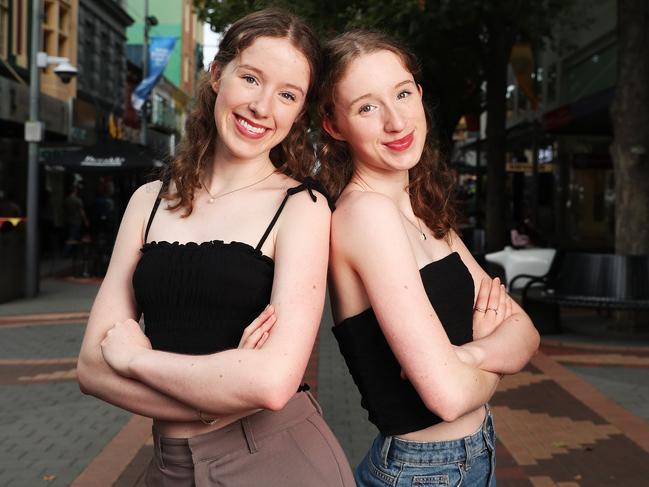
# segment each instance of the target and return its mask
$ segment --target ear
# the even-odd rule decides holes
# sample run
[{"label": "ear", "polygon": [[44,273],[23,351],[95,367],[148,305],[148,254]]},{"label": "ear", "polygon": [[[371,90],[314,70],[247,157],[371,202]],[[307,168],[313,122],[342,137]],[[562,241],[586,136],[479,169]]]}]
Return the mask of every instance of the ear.
[{"label": "ear", "polygon": [[214,92],[218,93],[220,82],[220,71],[218,63],[215,60],[210,63],[210,77],[211,79],[210,83]]},{"label": "ear", "polygon": [[325,118],[322,124],[325,131],[333,138],[339,141],[345,141],[345,139],[338,129],[335,123],[330,118]]},{"label": "ear", "polygon": [[421,98],[422,96],[423,98],[423,90],[421,84],[417,84],[418,90]]}]

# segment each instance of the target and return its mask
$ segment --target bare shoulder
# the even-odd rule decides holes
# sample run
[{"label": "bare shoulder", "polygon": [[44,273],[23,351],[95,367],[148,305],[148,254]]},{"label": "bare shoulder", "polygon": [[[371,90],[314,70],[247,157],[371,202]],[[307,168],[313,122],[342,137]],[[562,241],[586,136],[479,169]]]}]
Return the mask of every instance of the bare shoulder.
[{"label": "bare shoulder", "polygon": [[159,193],[162,186],[162,180],[156,180],[142,185],[135,191],[131,197],[131,201],[136,204],[139,203],[145,204],[146,203],[153,203],[157,197]]},{"label": "bare shoulder", "polygon": [[337,228],[349,235],[360,234],[371,234],[387,232],[402,228],[398,210],[394,203],[388,197],[378,193],[358,191],[352,191],[343,195],[338,201],[332,219],[332,229]]},{"label": "bare shoulder", "polygon": [[155,181],[141,185],[132,195],[122,219],[122,233],[130,234],[135,233],[139,235],[143,232],[144,226],[162,186],[162,181]]}]

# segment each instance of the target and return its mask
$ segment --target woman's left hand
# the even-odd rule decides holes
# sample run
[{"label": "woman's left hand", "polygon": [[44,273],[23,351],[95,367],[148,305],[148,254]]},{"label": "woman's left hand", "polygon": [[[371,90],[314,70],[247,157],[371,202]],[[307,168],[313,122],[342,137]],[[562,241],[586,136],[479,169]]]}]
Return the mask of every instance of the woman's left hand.
[{"label": "woman's left hand", "polygon": [[129,369],[129,365],[134,357],[143,350],[152,349],[150,341],[142,331],[138,323],[131,319],[121,322],[117,322],[108,331],[105,337],[101,343],[101,348],[104,359],[108,365],[120,375],[126,377],[131,377]]}]

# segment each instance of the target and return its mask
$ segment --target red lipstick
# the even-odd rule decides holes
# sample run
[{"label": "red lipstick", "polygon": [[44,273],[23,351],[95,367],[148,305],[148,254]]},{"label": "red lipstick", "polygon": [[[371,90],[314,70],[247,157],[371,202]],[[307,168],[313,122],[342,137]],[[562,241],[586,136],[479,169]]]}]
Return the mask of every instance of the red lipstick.
[{"label": "red lipstick", "polygon": [[404,137],[400,139],[388,143],[384,143],[389,149],[394,151],[401,152],[407,150],[411,146],[414,139],[414,131]]}]

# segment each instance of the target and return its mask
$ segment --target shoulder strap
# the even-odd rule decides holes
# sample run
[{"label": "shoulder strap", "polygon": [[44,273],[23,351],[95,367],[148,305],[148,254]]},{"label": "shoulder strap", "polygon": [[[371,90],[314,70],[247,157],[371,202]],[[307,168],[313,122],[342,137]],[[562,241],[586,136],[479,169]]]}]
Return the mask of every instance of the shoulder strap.
[{"label": "shoulder strap", "polygon": [[298,193],[306,189],[308,192],[313,202],[317,202],[317,198],[313,191],[315,190],[321,193],[326,199],[331,210],[335,210],[335,206],[331,200],[327,196],[319,183],[315,180],[311,178],[306,178],[300,185],[288,189],[284,198],[263,235],[256,247],[259,252],[280,216],[290,196]]},{"label": "shoulder strap", "polygon": [[145,232],[144,239],[144,243],[147,243],[149,231],[155,215],[161,201],[161,195],[165,189],[166,185],[166,182],[163,182],[160,189],[155,202],[152,208],[148,221]]}]

